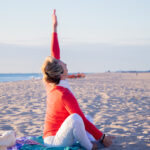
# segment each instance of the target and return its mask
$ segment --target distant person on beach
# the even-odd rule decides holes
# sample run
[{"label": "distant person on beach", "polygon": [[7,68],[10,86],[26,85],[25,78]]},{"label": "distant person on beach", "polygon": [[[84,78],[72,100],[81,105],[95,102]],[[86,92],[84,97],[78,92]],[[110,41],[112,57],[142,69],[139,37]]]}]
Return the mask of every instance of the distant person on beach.
[{"label": "distant person on beach", "polygon": [[52,29],[53,29],[51,45],[51,55],[46,58],[42,67],[43,78],[45,85],[47,93],[47,106],[45,119],[43,136],[45,145],[52,147],[63,147],[72,146],[77,140],[86,150],[96,150],[99,146],[103,145],[108,148],[112,143],[112,136],[107,136],[98,129],[97,130],[96,126],[87,119],[80,108],[76,98],[71,90],[69,85],[66,79],[68,74],[67,66],[64,62],[60,60],[60,52],[58,40],[57,35],[57,18],[54,10],[52,17]]}]

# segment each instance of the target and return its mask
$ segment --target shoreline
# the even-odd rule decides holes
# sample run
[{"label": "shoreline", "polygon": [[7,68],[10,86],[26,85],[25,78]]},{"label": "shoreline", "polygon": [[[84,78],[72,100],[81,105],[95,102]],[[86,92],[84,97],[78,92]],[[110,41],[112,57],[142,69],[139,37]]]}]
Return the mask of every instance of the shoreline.
[{"label": "shoreline", "polygon": [[[2,75],[3,74],[5,78],[5,75],[9,77],[8,75],[16,75],[16,77],[13,78],[17,78],[17,74],[18,75],[31,75],[27,78],[21,79],[12,80],[8,81],[3,81],[1,80],[1,76],[0,77],[0,83],[15,82],[27,81],[34,80],[42,80],[42,74],[40,73],[32,73],[34,74],[30,73],[9,73],[11,74],[4,73],[0,73],[0,75]],[[136,76],[141,75],[145,75],[149,74],[150,76],[150,72],[127,72],[123,71],[125,72],[108,72],[94,73],[82,73],[86,75],[85,76],[93,75],[93,76],[97,75],[110,74],[117,74],[115,75],[119,74],[126,75],[124,74],[129,75],[138,75]],[[37,77],[32,76],[33,74],[37,75],[41,75]],[[69,75],[77,74],[79,73],[69,73]]]}]

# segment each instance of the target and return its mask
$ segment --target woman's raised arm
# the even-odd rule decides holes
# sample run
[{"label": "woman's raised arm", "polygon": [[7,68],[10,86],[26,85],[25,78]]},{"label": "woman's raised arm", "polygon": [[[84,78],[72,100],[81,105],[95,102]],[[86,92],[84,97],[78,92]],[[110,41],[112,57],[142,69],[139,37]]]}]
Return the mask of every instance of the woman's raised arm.
[{"label": "woman's raised arm", "polygon": [[52,56],[57,59],[60,59],[60,51],[58,39],[57,34],[57,28],[58,22],[57,21],[56,10],[54,9],[52,16],[52,32],[51,47],[51,56]]}]

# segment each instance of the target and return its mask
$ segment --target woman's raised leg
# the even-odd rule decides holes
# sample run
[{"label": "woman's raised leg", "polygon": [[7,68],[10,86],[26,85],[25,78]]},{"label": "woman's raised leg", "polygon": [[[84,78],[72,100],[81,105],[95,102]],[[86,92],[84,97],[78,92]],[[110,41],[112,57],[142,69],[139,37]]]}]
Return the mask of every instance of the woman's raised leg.
[{"label": "woman's raised leg", "polygon": [[60,147],[71,146],[74,142],[75,141],[79,141],[82,146],[88,150],[91,150],[93,146],[93,145],[89,139],[86,133],[85,127],[82,118],[77,114],[72,114],[64,121],[57,133],[53,138],[49,137],[45,138],[44,140],[45,144],[50,146],[53,147]]}]

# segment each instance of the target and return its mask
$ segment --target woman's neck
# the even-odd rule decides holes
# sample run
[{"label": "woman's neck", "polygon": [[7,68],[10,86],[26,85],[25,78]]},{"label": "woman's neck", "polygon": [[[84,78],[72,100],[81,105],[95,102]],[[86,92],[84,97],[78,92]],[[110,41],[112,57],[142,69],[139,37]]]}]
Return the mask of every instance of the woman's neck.
[{"label": "woman's neck", "polygon": [[46,86],[47,86],[49,90],[52,90],[56,85],[57,84],[51,83],[46,82]]}]

